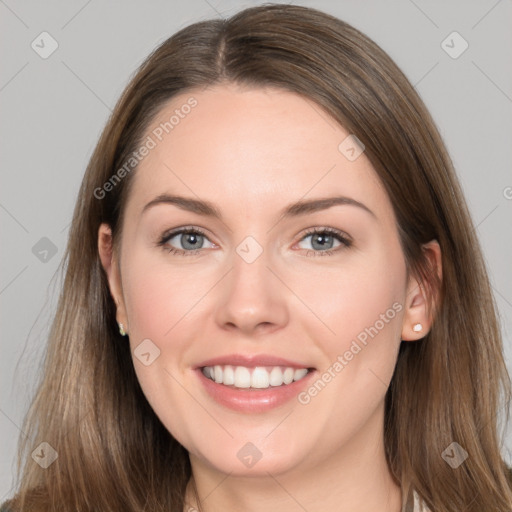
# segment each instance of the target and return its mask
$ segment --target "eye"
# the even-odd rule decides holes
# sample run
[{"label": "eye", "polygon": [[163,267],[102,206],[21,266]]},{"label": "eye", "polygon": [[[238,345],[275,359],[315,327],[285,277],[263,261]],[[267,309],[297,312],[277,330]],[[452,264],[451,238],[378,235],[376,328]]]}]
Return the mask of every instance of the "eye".
[{"label": "eye", "polygon": [[[340,231],[333,228],[312,228],[306,232],[305,236],[301,240],[301,242],[307,238],[311,238],[311,243],[312,249],[307,248],[308,256],[316,257],[317,256],[331,255],[352,245],[352,241]],[[338,244],[336,248],[332,248],[336,240]]]},{"label": "eye", "polygon": [[[157,245],[162,247],[170,253],[187,256],[198,254],[203,247],[203,243],[207,238],[205,233],[198,228],[187,227],[164,233],[158,242]],[[170,244],[171,242],[182,246],[184,248],[177,248]]]},{"label": "eye", "polygon": [[[198,255],[204,247],[204,242],[208,239],[203,231],[196,227],[184,227],[163,234],[157,245],[162,247],[167,252],[182,256]],[[339,251],[352,245],[352,241],[342,232],[333,228],[312,228],[305,233],[300,243],[310,237],[312,248],[305,248],[308,252],[307,257],[318,256],[331,255]],[[174,247],[175,244],[181,245],[184,248]],[[335,242],[339,242],[337,246],[334,246]],[[213,242],[209,242],[214,246]]]}]

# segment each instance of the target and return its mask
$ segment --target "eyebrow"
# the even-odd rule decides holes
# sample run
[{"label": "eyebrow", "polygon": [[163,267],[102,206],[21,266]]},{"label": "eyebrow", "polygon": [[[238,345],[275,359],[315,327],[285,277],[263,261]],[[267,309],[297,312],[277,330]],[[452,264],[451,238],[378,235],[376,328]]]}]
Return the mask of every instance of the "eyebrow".
[{"label": "eyebrow", "polygon": [[[288,218],[296,217],[324,210],[339,205],[346,205],[358,207],[368,213],[376,219],[375,213],[364,204],[352,198],[344,196],[336,196],[332,197],[328,197],[296,202],[289,205],[282,210],[281,217]],[[145,205],[141,213],[141,215],[153,207],[158,205],[165,204],[174,205],[181,209],[200,215],[222,220],[222,214],[215,205],[210,202],[181,196],[165,194],[161,194]]]}]

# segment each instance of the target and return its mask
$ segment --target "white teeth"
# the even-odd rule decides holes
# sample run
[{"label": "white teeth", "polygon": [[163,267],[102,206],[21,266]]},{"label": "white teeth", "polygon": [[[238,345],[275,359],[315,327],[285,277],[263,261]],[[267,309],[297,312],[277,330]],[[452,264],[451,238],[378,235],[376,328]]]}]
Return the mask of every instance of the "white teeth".
[{"label": "white teeth", "polygon": [[274,367],[270,373],[269,380],[270,385],[273,386],[281,386],[283,383],[283,374],[280,368],[278,367]]},{"label": "white teeth", "polygon": [[255,367],[252,374],[251,379],[251,387],[256,388],[269,388],[269,374],[265,368]]},{"label": "white teeth", "polygon": [[296,369],[294,373],[294,381],[300,380],[302,378],[308,373],[308,370],[306,369]]},{"label": "white teeth", "polygon": [[235,381],[234,372],[234,370],[232,366],[228,365],[224,367],[223,376],[223,383],[226,385],[234,385]]},{"label": "white teeth", "polygon": [[216,365],[212,367],[205,367],[201,370],[206,377],[220,384],[242,388],[247,388],[264,389],[288,384],[301,379],[307,375],[308,371],[306,368],[296,369],[289,367],[261,367],[249,368],[241,366],[234,367],[229,365]]},{"label": "white teeth", "polygon": [[244,388],[249,388],[251,385],[251,375],[249,369],[241,366],[236,366],[234,373],[234,383],[235,387]]},{"label": "white teeth", "polygon": [[294,373],[294,369],[289,367],[287,368],[286,368],[283,374],[283,380],[284,384],[290,384],[292,381],[293,383]]}]

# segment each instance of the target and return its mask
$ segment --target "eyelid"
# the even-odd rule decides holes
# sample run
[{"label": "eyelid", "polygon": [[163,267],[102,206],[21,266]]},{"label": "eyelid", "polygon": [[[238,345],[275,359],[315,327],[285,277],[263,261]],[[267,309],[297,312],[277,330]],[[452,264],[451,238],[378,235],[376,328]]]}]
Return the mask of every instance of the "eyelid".
[{"label": "eyelid", "polygon": [[199,227],[194,225],[186,225],[176,228],[174,228],[164,231],[159,237],[160,242],[167,241],[175,236],[179,234],[190,232],[196,232],[208,238],[209,236],[204,228]]},{"label": "eyelid", "polygon": [[319,233],[327,233],[336,236],[341,237],[352,243],[353,241],[352,237],[346,232],[339,229],[326,226],[324,227],[321,226],[317,227],[308,228],[302,232],[301,237],[301,241],[305,237],[312,234]]}]

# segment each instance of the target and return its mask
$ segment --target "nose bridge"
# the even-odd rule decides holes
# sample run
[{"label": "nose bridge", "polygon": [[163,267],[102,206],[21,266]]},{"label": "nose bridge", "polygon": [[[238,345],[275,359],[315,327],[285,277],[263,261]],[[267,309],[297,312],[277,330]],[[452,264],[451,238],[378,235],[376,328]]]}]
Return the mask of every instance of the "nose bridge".
[{"label": "nose bridge", "polygon": [[[251,287],[265,284],[268,286],[267,282],[271,276],[269,268],[272,264],[270,253],[270,249],[267,242],[263,240],[260,243],[254,236],[250,235],[244,238],[235,248],[235,253],[232,259],[232,265],[233,269],[231,278],[233,286],[241,286],[243,290],[247,286]],[[261,235],[257,238],[261,240]]]},{"label": "nose bridge", "polygon": [[237,327],[245,332],[249,332],[264,324],[267,328],[281,326],[287,320],[287,313],[285,291],[271,269],[273,265],[272,250],[268,247],[264,247],[265,242],[262,235],[258,236],[258,241],[255,236],[248,235],[237,245],[231,259],[231,269],[224,282],[222,293],[217,310],[217,322],[222,326]]}]

